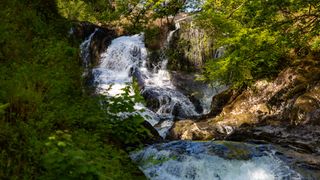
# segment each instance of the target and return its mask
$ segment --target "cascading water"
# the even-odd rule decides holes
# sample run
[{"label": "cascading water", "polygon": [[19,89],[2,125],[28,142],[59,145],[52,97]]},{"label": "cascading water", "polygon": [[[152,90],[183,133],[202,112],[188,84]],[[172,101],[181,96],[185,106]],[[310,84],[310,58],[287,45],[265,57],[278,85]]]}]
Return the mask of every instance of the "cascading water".
[{"label": "cascading water", "polygon": [[[83,64],[82,62],[84,69],[85,67],[85,70],[83,74],[83,76],[86,76],[88,73],[88,69],[90,64],[91,58],[90,47],[92,39],[95,34],[98,30],[97,27],[92,34],[86,39],[85,40],[82,44],[81,42],[80,49],[81,50],[80,53],[81,57]],[[72,28],[69,33],[73,33],[73,28]]]},{"label": "cascading water", "polygon": [[[175,141],[168,143],[156,144],[148,147],[140,151],[131,154],[131,158],[138,163],[141,169],[148,178],[156,180],[169,180],[221,179],[225,180],[234,179],[258,179],[262,180],[267,179],[302,179],[300,175],[287,166],[285,162],[275,155],[274,151],[263,146],[257,146],[240,143],[235,144],[228,142],[225,144],[217,142],[197,142]],[[167,59],[163,57],[159,66],[150,71],[147,67],[147,52],[143,40],[143,35],[135,35],[131,36],[123,36],[113,40],[107,51],[101,54],[101,61],[100,65],[92,70],[98,93],[112,96],[116,96],[122,93],[122,89],[132,82],[132,77],[136,78],[142,93],[147,101],[156,101],[152,111],[148,109],[141,115],[152,118],[145,118],[158,130],[161,135],[165,136],[168,129],[172,126],[174,117],[188,117],[198,115],[193,104],[185,95],[178,91],[171,81],[170,74],[166,69],[167,65]],[[93,33],[81,46],[81,54],[84,61],[84,66],[88,68],[91,38],[93,37]],[[136,104],[136,110],[145,108],[142,104]],[[167,41],[168,44],[174,33],[173,30]]]},{"label": "cascading water", "polygon": [[98,92],[102,94],[106,94],[112,96],[121,94],[123,88],[124,88],[129,84],[127,83],[132,83],[132,78],[131,74],[133,69],[139,67],[142,62],[147,58],[147,51],[142,40],[143,40],[143,35],[135,35],[133,36],[126,36],[120,37],[112,41],[111,45],[108,47],[107,51],[101,54],[101,62],[98,67],[93,69],[94,79],[95,84],[96,82]]},{"label": "cascading water", "polygon": [[275,151],[270,145],[254,145],[242,143],[228,142],[200,142],[174,141],[169,143],[158,144],[148,147],[141,151],[131,154],[131,158],[136,161],[149,179],[158,180],[244,180],[268,180],[293,179],[297,180],[302,178],[300,174],[290,168],[280,157],[276,155]]},{"label": "cascading water", "polygon": [[179,24],[176,24],[176,29],[170,32],[169,33],[164,49],[162,52],[161,62],[159,67],[154,69],[151,71],[148,70],[145,62],[140,69],[145,78],[144,80],[145,84],[142,94],[146,94],[151,98],[156,98],[159,103],[159,107],[156,112],[160,115],[171,116],[177,116],[185,118],[198,115],[193,104],[185,95],[178,91],[171,81],[170,74],[167,70],[168,61],[164,53],[165,49],[169,47],[168,46],[172,38],[174,33],[180,28]]},{"label": "cascading water", "polygon": [[[167,58],[162,58],[160,65],[152,70],[147,69],[147,50],[143,41],[143,35],[135,35],[131,36],[124,36],[114,39],[111,44],[105,52],[101,54],[101,61],[100,65],[92,70],[94,77],[94,82],[97,88],[97,92],[105,95],[114,96],[121,94],[122,90],[132,82],[132,77],[134,77],[138,80],[141,90],[142,95],[146,98],[147,101],[154,101],[157,105],[152,109],[154,113],[147,109],[148,115],[152,117],[149,121],[152,125],[156,125],[161,119],[166,121],[156,127],[164,137],[166,132],[172,125],[172,121],[174,117],[179,117],[184,118],[198,115],[192,102],[183,94],[177,90],[171,81],[169,72],[166,70],[167,66]],[[82,49],[88,48],[92,37],[90,36],[81,46]],[[82,50],[85,64],[87,64],[88,59],[87,50]],[[167,42],[168,44],[174,31],[171,31]],[[137,104],[137,109],[143,108],[142,104]]]}]

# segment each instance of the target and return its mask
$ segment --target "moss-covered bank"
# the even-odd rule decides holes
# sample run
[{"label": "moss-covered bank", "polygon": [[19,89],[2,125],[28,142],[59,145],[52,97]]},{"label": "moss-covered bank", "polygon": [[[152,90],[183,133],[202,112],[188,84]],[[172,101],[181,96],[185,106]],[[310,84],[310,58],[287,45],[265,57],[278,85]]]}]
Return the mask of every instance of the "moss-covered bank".
[{"label": "moss-covered bank", "polygon": [[[79,56],[79,48],[80,40],[72,41],[68,36],[68,32],[72,25],[70,21],[61,17],[56,9],[56,3],[52,0],[41,1],[37,0],[24,1],[16,0],[5,0],[0,3],[0,15],[1,19],[0,26],[0,70],[1,74],[0,81],[0,179],[144,179],[144,176],[130,160],[124,148],[129,144],[140,145],[139,138],[149,133],[141,126],[142,120],[138,117],[132,117],[119,123],[113,116],[102,110],[100,103],[102,97],[93,97],[86,93],[85,87],[81,75],[83,71]],[[112,100],[117,101],[124,106],[131,106],[124,102],[122,98]]]}]

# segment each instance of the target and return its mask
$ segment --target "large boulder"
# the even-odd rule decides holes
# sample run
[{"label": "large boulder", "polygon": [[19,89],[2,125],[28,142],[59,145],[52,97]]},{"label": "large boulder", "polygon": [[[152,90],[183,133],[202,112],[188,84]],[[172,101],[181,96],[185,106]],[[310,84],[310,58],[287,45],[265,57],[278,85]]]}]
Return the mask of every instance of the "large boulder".
[{"label": "large boulder", "polygon": [[299,124],[309,124],[320,125],[320,83],[318,83],[307,91],[307,92],[297,98],[293,104],[292,110],[290,114],[290,118],[292,122],[292,123]]},{"label": "large boulder", "polygon": [[209,116],[215,116],[219,114],[220,114],[223,109],[223,107],[229,104],[239,96],[245,88],[246,87],[243,87],[236,90],[234,89],[229,89],[225,90],[214,96],[213,97],[211,103],[211,110],[209,114]]},{"label": "large boulder", "polygon": [[[264,80],[260,80],[239,94],[230,99],[232,93],[227,91],[214,98],[212,104],[212,112],[219,111],[220,104],[226,103],[221,112],[216,116],[207,120],[213,126],[217,124],[224,126],[231,126],[234,130],[244,124],[257,125],[262,123],[277,124],[284,124],[293,126],[306,124],[311,122],[316,124],[319,112],[319,84],[315,84],[316,81],[313,76],[309,78],[310,73],[315,75],[320,72],[320,67],[311,72],[304,71],[299,72],[299,68],[287,68],[279,74],[277,78],[271,81]],[[223,101],[214,101],[220,96]],[[308,69],[307,67],[303,67],[304,69]]]},{"label": "large boulder", "polygon": [[167,138],[175,140],[177,139],[188,140],[212,140],[216,133],[216,129],[211,127],[205,122],[195,122],[192,120],[182,120],[177,122],[176,122],[171,129],[168,137]]}]

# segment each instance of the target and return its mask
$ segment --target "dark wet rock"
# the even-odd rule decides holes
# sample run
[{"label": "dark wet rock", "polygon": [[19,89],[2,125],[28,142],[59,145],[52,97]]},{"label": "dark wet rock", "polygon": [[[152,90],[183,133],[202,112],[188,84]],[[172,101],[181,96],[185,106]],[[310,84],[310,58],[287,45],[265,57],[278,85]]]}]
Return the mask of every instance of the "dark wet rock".
[{"label": "dark wet rock", "polygon": [[144,121],[142,124],[144,128],[145,128],[150,132],[148,136],[144,139],[143,138],[143,143],[146,144],[151,144],[158,143],[163,141],[163,138],[159,135],[158,131],[149,123],[150,122]]},{"label": "dark wet rock", "polygon": [[211,103],[211,110],[209,114],[209,116],[215,116],[219,114],[223,109],[223,107],[232,102],[237,97],[245,90],[245,87],[244,87],[237,90],[232,89],[228,89],[214,96],[213,97]]},{"label": "dark wet rock", "polygon": [[106,49],[113,39],[117,37],[115,30],[98,26],[94,24],[87,22],[79,22],[71,29],[71,33],[76,39],[80,39],[83,41],[89,37],[92,33],[95,33],[92,39],[90,46],[90,50],[91,64],[95,65],[99,62],[99,58],[101,53],[106,50]]},{"label": "dark wet rock", "polygon": [[284,146],[292,148],[298,151],[310,153],[315,153],[320,155],[320,126],[314,126],[308,125],[301,127],[290,127],[283,125],[265,125],[257,126],[253,127],[249,125],[241,127],[237,129],[231,134],[226,138],[229,140],[243,141],[258,140],[263,140],[274,143]]},{"label": "dark wet rock", "polygon": [[160,103],[158,97],[159,99],[160,94],[155,91],[154,91],[151,89],[146,89],[142,91],[142,95],[146,100],[146,104],[148,108],[154,111],[155,111],[160,108]]},{"label": "dark wet rock", "polygon": [[178,90],[184,94],[189,97],[190,101],[195,105],[196,110],[199,114],[203,113],[207,113],[204,111],[210,108],[210,102],[202,102],[200,101],[211,97],[225,89],[225,87],[223,86],[214,88],[209,86],[209,84],[202,81],[198,81],[196,80],[197,76],[197,74],[193,73],[187,73],[176,71],[172,71],[170,75],[171,75],[171,80],[172,82]]},{"label": "dark wet rock", "polygon": [[189,97],[190,101],[192,102],[195,107],[196,112],[200,114],[203,112],[203,108],[201,103],[199,99],[192,95],[190,96]]},{"label": "dark wet rock", "polygon": [[145,79],[146,79],[145,75],[142,74],[141,71],[137,68],[133,70],[132,75],[134,77],[138,84],[139,88],[139,89],[143,89],[145,85]]},{"label": "dark wet rock", "polygon": [[141,95],[146,99],[146,103],[148,108],[155,112],[158,111],[161,106],[161,110],[160,110],[162,114],[166,114],[174,116],[177,119],[181,119],[186,118],[191,116],[193,112],[188,112],[192,110],[193,105],[189,100],[188,98],[178,91],[169,88],[149,87],[144,89],[143,88]]}]

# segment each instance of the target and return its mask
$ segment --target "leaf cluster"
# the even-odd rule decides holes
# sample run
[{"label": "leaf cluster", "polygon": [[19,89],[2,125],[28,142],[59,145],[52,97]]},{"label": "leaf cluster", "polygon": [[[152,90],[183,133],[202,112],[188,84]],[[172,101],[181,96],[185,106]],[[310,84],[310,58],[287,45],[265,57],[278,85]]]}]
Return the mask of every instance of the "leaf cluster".
[{"label": "leaf cluster", "polygon": [[272,76],[276,74],[284,67],[290,63],[290,53],[294,52],[296,56],[305,56],[311,53],[315,53],[319,52],[319,39],[320,31],[319,26],[320,20],[319,1],[313,0],[308,1],[294,0],[286,0],[282,1],[272,0],[255,1],[251,0],[208,0],[203,7],[197,19],[198,24],[206,30],[210,34],[212,34],[216,42],[216,48],[222,47],[226,50],[224,56],[219,59],[215,59],[208,62],[204,75],[204,79],[218,81],[224,84],[231,84],[235,85],[248,84],[254,80]]}]

